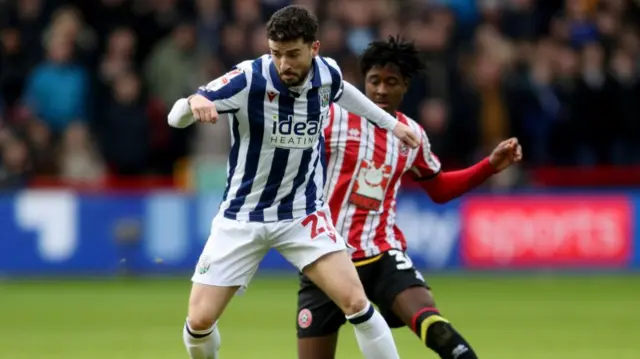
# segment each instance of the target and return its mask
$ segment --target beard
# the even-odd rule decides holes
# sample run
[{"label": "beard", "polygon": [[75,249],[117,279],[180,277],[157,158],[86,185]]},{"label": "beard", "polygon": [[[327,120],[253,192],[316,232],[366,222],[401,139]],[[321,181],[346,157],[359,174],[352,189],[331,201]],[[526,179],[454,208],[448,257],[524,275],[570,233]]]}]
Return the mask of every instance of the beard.
[{"label": "beard", "polygon": [[[279,75],[280,79],[286,86],[291,87],[296,87],[302,85],[307,76],[309,72],[309,70],[306,71],[306,72],[299,74],[292,72],[287,72],[280,74]],[[283,76],[287,76],[286,78]]]}]

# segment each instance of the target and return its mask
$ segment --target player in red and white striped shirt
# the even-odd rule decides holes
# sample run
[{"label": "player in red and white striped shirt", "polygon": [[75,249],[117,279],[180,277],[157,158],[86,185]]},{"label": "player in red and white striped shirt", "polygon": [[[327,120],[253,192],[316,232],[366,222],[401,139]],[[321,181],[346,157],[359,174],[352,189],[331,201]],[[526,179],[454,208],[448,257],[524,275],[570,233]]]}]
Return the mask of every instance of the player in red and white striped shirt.
[{"label": "player in red and white striped shirt", "polygon": [[[397,111],[408,88],[410,78],[423,70],[424,66],[415,47],[396,38],[375,42],[369,45],[361,60],[361,66],[365,79],[367,96],[417,133],[422,133],[421,146],[413,150],[364,118],[349,113],[337,106],[333,107],[324,133],[327,162],[326,192],[335,227],[355,250],[352,256],[367,295],[377,304],[391,327],[409,326],[426,345],[444,359],[476,359],[477,355],[466,341],[436,309],[431,291],[405,252],[406,244],[404,236],[395,223],[396,198],[402,176],[407,172],[420,183],[429,196],[436,202],[443,203],[453,199],[476,187],[494,174],[521,160],[522,154],[517,139],[513,138],[500,143],[490,156],[475,165],[461,171],[443,172],[437,157],[432,153],[427,135],[416,122]],[[302,274],[298,301],[298,359],[334,359],[339,327],[345,322],[341,311],[331,300]]]}]

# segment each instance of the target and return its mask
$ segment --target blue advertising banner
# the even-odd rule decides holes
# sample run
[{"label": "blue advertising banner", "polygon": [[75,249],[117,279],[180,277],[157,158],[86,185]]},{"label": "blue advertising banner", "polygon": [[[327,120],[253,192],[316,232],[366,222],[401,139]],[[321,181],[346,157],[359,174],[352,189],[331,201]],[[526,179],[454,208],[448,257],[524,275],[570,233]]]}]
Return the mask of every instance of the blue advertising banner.
[{"label": "blue advertising banner", "polygon": [[[639,239],[637,228],[640,197],[634,195],[598,196],[575,195],[515,196],[471,196],[443,205],[433,204],[424,193],[405,192],[400,195],[397,204],[397,222],[407,238],[410,256],[417,268],[435,270],[460,269],[576,268],[601,269],[627,269],[640,267]],[[100,275],[115,275],[125,270],[138,274],[191,272],[210,231],[210,223],[218,208],[220,194],[191,196],[172,192],[156,192],[144,195],[80,195],[63,191],[27,191],[8,195],[0,195],[0,276],[81,274]],[[269,253],[261,265],[261,270],[295,270],[292,266],[277,253]]]}]

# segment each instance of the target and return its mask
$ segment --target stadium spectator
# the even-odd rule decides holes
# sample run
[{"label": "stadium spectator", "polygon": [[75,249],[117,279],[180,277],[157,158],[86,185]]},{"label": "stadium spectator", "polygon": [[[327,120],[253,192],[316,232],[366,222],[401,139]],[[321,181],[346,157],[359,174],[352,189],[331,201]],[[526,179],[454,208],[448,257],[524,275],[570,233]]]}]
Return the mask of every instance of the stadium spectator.
[{"label": "stadium spectator", "polygon": [[22,50],[23,44],[20,36],[20,32],[15,28],[7,28],[0,31],[0,94],[9,106],[13,106],[19,99],[23,91],[24,81],[29,70],[29,65]]},{"label": "stadium spectator", "polygon": [[145,75],[149,90],[151,95],[161,100],[164,105],[168,106],[174,102],[176,98],[180,98],[193,91],[191,86],[197,64],[195,36],[195,29],[193,23],[184,21],[177,25],[169,37],[157,44],[150,56],[145,69]]},{"label": "stadium spectator", "polygon": [[101,137],[99,142],[106,161],[114,172],[121,175],[142,175],[147,170],[151,147],[151,129],[141,91],[141,84],[139,78],[133,72],[124,72],[116,76],[110,100],[105,108],[104,117],[99,121],[98,132]]},{"label": "stadium spectator", "polygon": [[80,123],[72,123],[64,134],[61,143],[59,158],[60,175],[65,180],[73,182],[96,182],[102,180],[105,173],[102,160],[96,150],[93,139],[86,126]]},{"label": "stadium spectator", "polygon": [[26,143],[18,137],[6,130],[0,130],[0,144],[2,151],[0,170],[0,189],[9,190],[13,190],[22,188],[26,185],[31,169],[31,164],[29,158],[28,149]]},{"label": "stadium spectator", "polygon": [[28,78],[24,95],[24,102],[31,112],[46,122],[55,133],[61,133],[73,122],[87,120],[88,110],[86,101],[89,90],[88,74],[83,66],[73,63],[74,49],[74,40],[62,34],[54,33],[48,42],[48,59],[36,67]]},{"label": "stadium spectator", "polygon": [[200,52],[208,57],[216,54],[220,51],[220,32],[224,19],[220,0],[196,0],[196,8],[197,18],[196,22],[198,47]]}]

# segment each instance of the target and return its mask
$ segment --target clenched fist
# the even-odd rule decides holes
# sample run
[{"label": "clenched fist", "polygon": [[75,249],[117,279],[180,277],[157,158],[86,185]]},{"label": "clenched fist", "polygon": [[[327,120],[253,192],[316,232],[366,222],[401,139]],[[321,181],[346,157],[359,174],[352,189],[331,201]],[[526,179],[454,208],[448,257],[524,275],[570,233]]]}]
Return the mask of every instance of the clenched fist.
[{"label": "clenched fist", "polygon": [[517,138],[514,137],[507,140],[501,142],[494,150],[490,156],[489,159],[490,162],[496,170],[498,172],[502,171],[513,164],[520,162],[522,159],[522,148]]},{"label": "clenched fist", "polygon": [[201,95],[194,95],[188,98],[188,102],[192,112],[193,116],[196,121],[204,123],[216,123],[219,117],[219,115],[213,102],[209,100],[205,97]]}]

